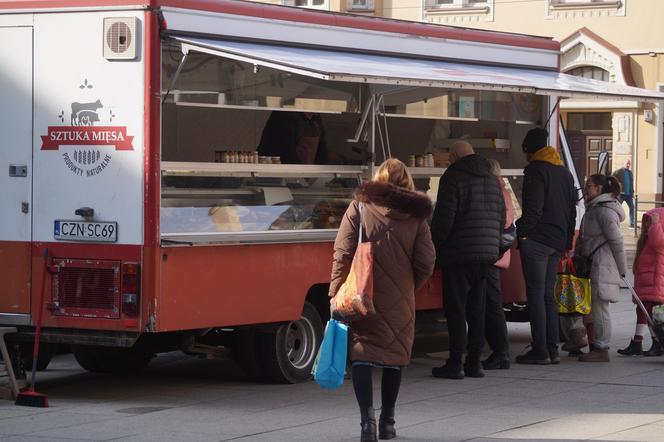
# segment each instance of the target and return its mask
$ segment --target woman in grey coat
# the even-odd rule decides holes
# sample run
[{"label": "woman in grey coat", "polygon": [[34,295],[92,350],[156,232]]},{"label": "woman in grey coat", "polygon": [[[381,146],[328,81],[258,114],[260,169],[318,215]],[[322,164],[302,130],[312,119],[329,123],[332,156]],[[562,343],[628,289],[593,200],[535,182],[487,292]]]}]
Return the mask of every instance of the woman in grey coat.
[{"label": "woman in grey coat", "polygon": [[609,362],[608,350],[611,338],[611,322],[609,312],[609,303],[619,301],[620,279],[625,275],[627,267],[620,224],[625,218],[625,214],[617,198],[620,193],[620,185],[615,177],[598,174],[589,177],[584,187],[586,204],[586,212],[581,223],[581,231],[574,253],[588,257],[594,252],[591,269],[592,315],[596,335],[590,352],[579,357],[580,362]]}]

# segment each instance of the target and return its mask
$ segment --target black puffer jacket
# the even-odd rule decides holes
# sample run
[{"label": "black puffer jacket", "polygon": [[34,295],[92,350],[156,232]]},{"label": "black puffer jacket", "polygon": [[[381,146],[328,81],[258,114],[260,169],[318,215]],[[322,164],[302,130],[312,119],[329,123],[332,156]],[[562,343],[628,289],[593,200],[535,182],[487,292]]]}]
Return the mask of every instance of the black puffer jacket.
[{"label": "black puffer jacket", "polygon": [[452,264],[473,263],[494,263],[499,257],[499,240],[505,221],[505,207],[498,179],[490,173],[490,165],[485,158],[477,154],[473,154],[464,157],[453,163],[442,176],[437,194],[438,200],[434,211],[431,228],[433,241],[436,248],[438,265],[443,266]]},{"label": "black puffer jacket", "polygon": [[557,154],[553,148],[548,147],[538,151],[535,158],[542,158],[537,160],[532,160],[524,170],[524,178],[522,198],[523,202],[522,217],[516,222],[518,238],[527,238],[548,246],[560,252],[571,249],[575,226],[576,216],[576,191],[571,173],[563,166]]}]

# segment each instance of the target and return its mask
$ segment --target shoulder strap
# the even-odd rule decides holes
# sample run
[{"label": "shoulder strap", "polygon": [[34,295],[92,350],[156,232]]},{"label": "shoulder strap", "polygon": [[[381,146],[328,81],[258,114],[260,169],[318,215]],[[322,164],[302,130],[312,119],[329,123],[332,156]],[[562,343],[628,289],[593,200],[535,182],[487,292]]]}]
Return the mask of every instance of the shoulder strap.
[{"label": "shoulder strap", "polygon": [[358,230],[359,232],[358,237],[358,245],[362,243],[362,226],[363,228],[362,221],[362,216],[363,202],[359,202],[358,205],[358,214],[359,212],[358,221]]},{"label": "shoulder strap", "polygon": [[609,242],[606,240],[598,246],[590,253],[589,258],[593,258],[591,257],[602,247]]}]

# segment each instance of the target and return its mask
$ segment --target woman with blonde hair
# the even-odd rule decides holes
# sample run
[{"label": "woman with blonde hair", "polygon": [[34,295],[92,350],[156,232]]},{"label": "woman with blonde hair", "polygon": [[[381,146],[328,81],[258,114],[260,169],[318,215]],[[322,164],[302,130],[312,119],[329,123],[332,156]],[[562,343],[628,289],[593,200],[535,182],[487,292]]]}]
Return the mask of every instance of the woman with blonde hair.
[{"label": "woman with blonde hair", "polygon": [[413,180],[405,165],[397,159],[388,159],[380,166],[372,179],[359,187],[343,218],[336,238],[329,295],[334,296],[348,275],[357,244],[359,228],[363,228],[363,238],[373,243],[373,263],[375,315],[351,323],[349,354],[354,389],[361,414],[361,441],[376,441],[377,432],[373,401],[372,372],[373,367],[382,368],[381,395],[382,403],[378,432],[381,439],[391,439],[397,436],[394,426],[395,405],[401,381],[401,369],[410,362],[414,334],[415,308],[414,294],[432,274],[435,261],[435,253],[427,220],[432,212],[432,204],[427,196],[414,190]]}]

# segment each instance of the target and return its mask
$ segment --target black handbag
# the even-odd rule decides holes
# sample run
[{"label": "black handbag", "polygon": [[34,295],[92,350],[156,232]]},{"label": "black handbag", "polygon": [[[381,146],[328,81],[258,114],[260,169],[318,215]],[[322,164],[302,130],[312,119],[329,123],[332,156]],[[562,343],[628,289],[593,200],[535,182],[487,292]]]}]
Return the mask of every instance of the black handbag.
[{"label": "black handbag", "polygon": [[585,278],[589,278],[591,273],[592,265],[592,259],[595,253],[603,246],[609,241],[607,240],[594,249],[589,256],[575,255],[572,257],[573,271],[574,276]]},{"label": "black handbag", "polygon": [[513,224],[507,228],[503,229],[502,233],[500,237],[500,242],[499,249],[501,255],[505,253],[511,246],[515,240],[517,235],[516,226]]}]

